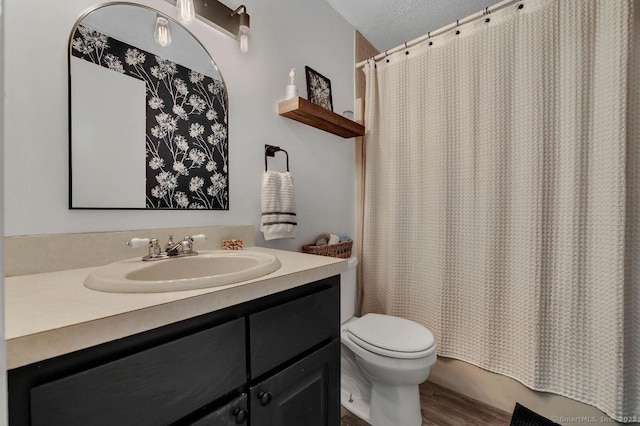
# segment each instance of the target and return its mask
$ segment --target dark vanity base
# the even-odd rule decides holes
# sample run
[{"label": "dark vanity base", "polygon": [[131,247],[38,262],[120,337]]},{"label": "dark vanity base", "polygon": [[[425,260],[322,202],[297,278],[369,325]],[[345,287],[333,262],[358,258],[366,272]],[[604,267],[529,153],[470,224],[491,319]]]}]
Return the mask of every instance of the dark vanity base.
[{"label": "dark vanity base", "polygon": [[339,275],[320,281],[139,334],[8,371],[9,395],[9,422],[10,426],[79,425],[163,425],[222,426],[239,424],[285,426],[338,426],[340,421],[339,382],[340,374],[339,312],[340,308]]}]

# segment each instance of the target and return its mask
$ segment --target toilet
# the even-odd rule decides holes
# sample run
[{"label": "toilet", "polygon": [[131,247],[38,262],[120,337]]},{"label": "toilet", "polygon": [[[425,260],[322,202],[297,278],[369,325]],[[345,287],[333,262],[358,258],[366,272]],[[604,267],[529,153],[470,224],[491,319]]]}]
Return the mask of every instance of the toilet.
[{"label": "toilet", "polygon": [[341,404],[352,413],[373,426],[422,426],[419,391],[418,386],[428,378],[431,366],[436,362],[436,346],[434,337],[430,331],[418,323],[397,317],[370,313],[358,318],[354,316],[356,301],[356,274],[357,258],[353,257],[348,260],[349,268],[341,277]]}]

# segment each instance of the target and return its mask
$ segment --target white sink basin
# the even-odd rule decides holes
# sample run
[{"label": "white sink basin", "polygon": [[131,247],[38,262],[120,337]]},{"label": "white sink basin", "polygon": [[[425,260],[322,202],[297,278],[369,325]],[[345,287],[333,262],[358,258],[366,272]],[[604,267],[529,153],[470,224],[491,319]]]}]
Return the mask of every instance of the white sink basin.
[{"label": "white sink basin", "polygon": [[278,270],[281,265],[278,259],[271,254],[253,251],[202,251],[196,256],[154,261],[143,261],[139,258],[113,263],[96,269],[85,279],[84,284],[88,288],[105,292],[128,293],[148,293],[165,292],[206,288],[235,283],[260,277]]}]

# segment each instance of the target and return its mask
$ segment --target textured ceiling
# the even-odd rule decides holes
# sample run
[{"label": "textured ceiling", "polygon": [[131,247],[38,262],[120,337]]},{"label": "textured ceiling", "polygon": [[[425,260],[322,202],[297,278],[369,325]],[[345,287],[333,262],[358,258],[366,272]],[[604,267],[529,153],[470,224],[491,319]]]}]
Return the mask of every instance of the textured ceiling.
[{"label": "textured ceiling", "polygon": [[408,41],[435,30],[481,10],[498,2],[498,0],[325,0],[380,51],[390,49]]}]

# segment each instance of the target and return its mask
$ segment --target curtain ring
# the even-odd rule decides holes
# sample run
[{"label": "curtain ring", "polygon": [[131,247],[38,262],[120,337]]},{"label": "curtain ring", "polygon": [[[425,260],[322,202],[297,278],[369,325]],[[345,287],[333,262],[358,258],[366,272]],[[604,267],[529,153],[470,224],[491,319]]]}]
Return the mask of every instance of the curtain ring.
[{"label": "curtain ring", "polygon": [[[489,7],[486,7],[483,14],[485,15],[485,16],[490,14]],[[491,19],[488,16],[485,20],[485,23],[489,23]]]},{"label": "curtain ring", "polygon": [[386,57],[388,57],[388,52],[386,49],[385,52],[384,51]]},{"label": "curtain ring", "polygon": [[408,47],[407,44],[407,42],[404,43],[405,47],[405,51]]}]

